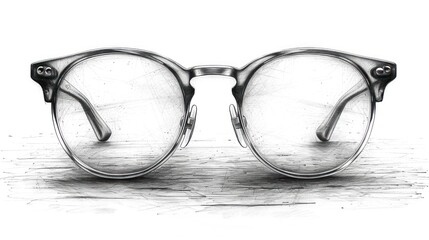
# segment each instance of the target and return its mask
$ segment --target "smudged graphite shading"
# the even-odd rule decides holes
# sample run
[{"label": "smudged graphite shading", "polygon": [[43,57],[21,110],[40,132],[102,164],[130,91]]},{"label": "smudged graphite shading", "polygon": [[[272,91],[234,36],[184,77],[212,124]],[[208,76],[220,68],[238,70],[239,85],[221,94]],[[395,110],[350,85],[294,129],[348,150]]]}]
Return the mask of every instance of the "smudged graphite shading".
[{"label": "smudged graphite shading", "polygon": [[53,135],[38,134],[24,138],[8,136],[7,144],[0,148],[2,158],[0,183],[8,201],[20,201],[25,204],[70,212],[112,212],[124,208],[160,214],[193,213],[197,212],[214,213],[227,213],[235,211],[263,214],[272,211],[285,214],[298,210],[310,211],[316,208],[354,209],[396,207],[402,207],[423,199],[423,193],[429,182],[428,170],[424,164],[427,159],[424,145],[417,140],[411,142],[389,139],[375,139],[370,142],[359,159],[345,171],[337,175],[321,179],[305,180],[293,179],[271,172],[261,165],[247,149],[242,149],[233,141],[218,142],[214,140],[196,140],[186,149],[178,150],[166,164],[155,172],[140,178],[125,180],[113,180],[103,179],[89,175],[76,167],[59,146]]}]

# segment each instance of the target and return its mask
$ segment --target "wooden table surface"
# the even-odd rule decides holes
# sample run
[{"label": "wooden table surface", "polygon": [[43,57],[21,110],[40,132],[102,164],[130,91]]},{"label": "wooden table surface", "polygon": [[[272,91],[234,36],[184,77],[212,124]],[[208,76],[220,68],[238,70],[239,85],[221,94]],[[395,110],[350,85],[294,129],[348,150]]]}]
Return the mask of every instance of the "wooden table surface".
[{"label": "wooden table surface", "polygon": [[123,210],[139,211],[160,214],[195,213],[249,214],[264,213],[279,215],[310,212],[321,207],[327,209],[359,209],[397,207],[403,207],[423,200],[429,181],[428,164],[428,156],[424,141],[417,139],[411,141],[388,139],[371,139],[360,158],[345,171],[335,176],[314,180],[297,180],[281,176],[268,170],[246,149],[240,148],[235,139],[228,139],[224,142],[216,140],[193,139],[187,148],[178,150],[171,159],[158,170],[146,176],[129,180],[107,180],[91,176],[78,168],[64,152],[53,134],[37,134],[30,136],[6,136],[0,149],[1,159],[0,166],[1,172],[0,185],[1,195],[4,200],[24,205],[69,212],[113,212]]}]

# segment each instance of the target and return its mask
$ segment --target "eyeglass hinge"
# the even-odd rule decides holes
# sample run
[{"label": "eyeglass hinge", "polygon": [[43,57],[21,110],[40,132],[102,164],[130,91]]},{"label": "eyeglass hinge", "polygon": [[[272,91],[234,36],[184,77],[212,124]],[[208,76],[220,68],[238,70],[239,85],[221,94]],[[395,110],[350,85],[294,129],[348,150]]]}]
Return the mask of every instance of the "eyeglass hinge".
[{"label": "eyeglass hinge", "polygon": [[31,78],[38,83],[42,87],[44,95],[44,98],[46,102],[51,102],[52,100],[54,88],[56,84],[58,77],[58,72],[56,69],[49,65],[45,64],[32,64],[31,67]]},{"label": "eyeglass hinge", "polygon": [[376,99],[379,102],[383,100],[384,91],[387,84],[396,78],[396,65],[394,64],[383,64],[373,68],[371,71],[371,75],[375,80],[372,84],[372,88],[373,88]]}]

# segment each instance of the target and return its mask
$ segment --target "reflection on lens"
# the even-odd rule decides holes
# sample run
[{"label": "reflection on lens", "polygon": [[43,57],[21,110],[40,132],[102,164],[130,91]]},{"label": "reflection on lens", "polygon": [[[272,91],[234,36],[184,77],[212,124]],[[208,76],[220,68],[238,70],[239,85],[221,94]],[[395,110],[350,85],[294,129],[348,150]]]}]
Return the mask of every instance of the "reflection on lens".
[{"label": "reflection on lens", "polygon": [[[180,121],[184,116],[185,108],[182,92],[176,77],[164,66],[147,58],[126,54],[114,53],[116,54],[101,55],[90,58],[80,62],[71,68],[63,77],[57,93],[55,111],[58,128],[65,145],[79,163],[107,174],[126,174],[144,171],[163,159],[172,149],[178,140],[181,130]],[[95,133],[85,108],[70,92],[71,86],[89,101],[103,120],[108,126],[112,133],[108,141],[99,141]]]},{"label": "reflection on lens", "polygon": [[[350,161],[359,149],[368,133],[372,111],[372,102],[370,92],[364,76],[351,64],[341,59],[325,55],[307,54],[296,54],[277,58],[258,69],[250,80],[245,90],[241,113],[246,120],[246,131],[254,149],[258,155],[281,171],[291,174],[318,174],[332,170]],[[329,141],[321,141],[316,135],[316,131],[331,112],[340,99],[347,99],[345,95],[355,90],[352,89],[360,89],[360,93],[348,99],[331,135]]]}]

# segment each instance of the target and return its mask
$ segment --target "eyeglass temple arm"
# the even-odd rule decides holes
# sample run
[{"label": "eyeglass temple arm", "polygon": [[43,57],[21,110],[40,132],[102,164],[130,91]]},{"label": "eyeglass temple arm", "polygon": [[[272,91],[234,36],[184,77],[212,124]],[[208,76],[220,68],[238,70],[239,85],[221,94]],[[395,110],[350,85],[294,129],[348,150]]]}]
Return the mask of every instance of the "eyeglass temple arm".
[{"label": "eyeglass temple arm", "polygon": [[87,98],[77,89],[71,84],[64,79],[59,90],[65,93],[73,98],[79,102],[83,109],[94,132],[96,136],[99,141],[107,141],[110,137],[112,133],[111,129],[109,127],[99,114],[95,109],[95,108]]},{"label": "eyeglass temple arm", "polygon": [[335,128],[338,121],[345,107],[349,101],[358,96],[364,92],[368,89],[364,82],[361,81],[355,85],[350,89],[343,95],[341,97],[337,102],[333,108],[316,130],[316,134],[318,138],[322,141],[329,141]]}]

